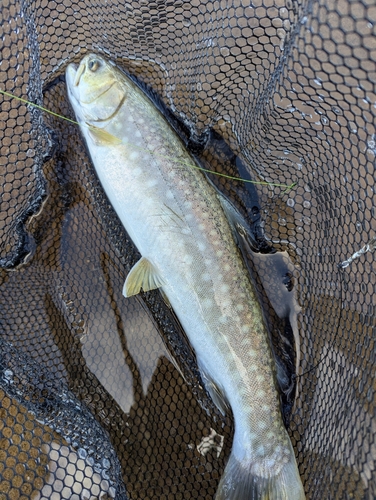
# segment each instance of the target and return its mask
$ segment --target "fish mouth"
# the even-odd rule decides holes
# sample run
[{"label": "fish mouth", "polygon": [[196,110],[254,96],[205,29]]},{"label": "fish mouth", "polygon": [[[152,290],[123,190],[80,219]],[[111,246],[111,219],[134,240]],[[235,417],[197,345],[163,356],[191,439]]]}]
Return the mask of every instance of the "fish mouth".
[{"label": "fish mouth", "polygon": [[[94,54],[89,54],[84,57],[78,65],[73,63],[69,64],[66,70],[66,82],[68,94],[76,113],[82,120],[97,123],[104,123],[109,121],[116,116],[126,100],[126,93],[118,85],[118,80],[113,77],[111,69],[101,57]],[[105,105],[102,110],[99,100],[105,95],[105,100],[112,106]],[[95,101],[99,102],[98,107]]]},{"label": "fish mouth", "polygon": [[[110,84],[106,83],[102,84],[94,83],[97,78],[95,80],[95,73],[102,67],[106,65],[105,61],[101,57],[94,54],[89,54],[83,58],[79,65],[72,63],[68,65],[66,72],[66,82],[70,92],[77,102],[84,104],[90,104],[110,90],[116,83],[116,81],[111,82]],[[85,100],[79,89],[82,78],[87,72],[90,78],[92,73],[94,78],[92,91],[87,94]]]},{"label": "fish mouth", "polygon": [[70,94],[78,103],[81,99],[79,93],[79,88],[80,81],[86,70],[88,62],[96,56],[90,55],[83,58],[81,62],[78,65],[74,63],[70,63],[67,67],[66,72],[66,81]]},{"label": "fish mouth", "polygon": [[75,87],[77,87],[79,84],[81,77],[85,71],[86,67],[86,61],[83,60],[76,71],[75,80],[74,78],[73,85]]},{"label": "fish mouth", "polygon": [[94,54],[89,54],[83,58],[77,69],[77,65],[73,65],[76,67],[76,73],[75,78],[73,82],[73,86],[76,87],[79,85],[81,77],[85,72],[88,68],[91,72],[94,69],[90,67],[91,65],[93,68],[96,63],[96,68],[98,68],[99,64],[103,64],[99,57]]},{"label": "fish mouth", "polygon": [[97,60],[99,61],[99,57],[93,54],[88,54],[90,55],[85,56],[78,65],[74,63],[70,63],[67,68],[66,72],[68,77],[70,81],[71,87],[78,87],[81,78],[90,62]]}]

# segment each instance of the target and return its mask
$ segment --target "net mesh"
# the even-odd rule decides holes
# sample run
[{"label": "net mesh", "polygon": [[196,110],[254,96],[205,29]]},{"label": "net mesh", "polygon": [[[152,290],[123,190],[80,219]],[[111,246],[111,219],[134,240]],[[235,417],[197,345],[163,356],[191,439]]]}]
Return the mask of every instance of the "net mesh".
[{"label": "net mesh", "polygon": [[[374,238],[375,228],[376,7],[371,0],[301,1],[282,0],[180,1],[1,1],[0,89],[74,119],[67,97],[64,76],[67,63],[80,61],[87,52],[95,52],[109,58],[146,85],[204,167],[235,176],[278,184],[297,184],[293,189],[241,183],[217,176],[210,177],[246,217],[267,256],[250,256],[249,268],[258,272],[259,293],[270,328],[276,338],[293,330],[299,333],[297,397],[287,422],[308,499],[372,499],[376,497],[375,466],[376,457],[375,382],[376,347]],[[204,391],[192,352],[176,319],[155,290],[127,300],[120,294],[125,277],[139,257],[98,183],[77,127],[7,95],[0,95],[0,330],[0,499],[213,499],[230,450],[233,430],[231,414],[223,418]],[[272,245],[285,258],[275,264],[273,278],[267,253]],[[340,270],[337,266],[369,243],[368,250]],[[286,284],[284,296],[271,295],[275,279]]]}]

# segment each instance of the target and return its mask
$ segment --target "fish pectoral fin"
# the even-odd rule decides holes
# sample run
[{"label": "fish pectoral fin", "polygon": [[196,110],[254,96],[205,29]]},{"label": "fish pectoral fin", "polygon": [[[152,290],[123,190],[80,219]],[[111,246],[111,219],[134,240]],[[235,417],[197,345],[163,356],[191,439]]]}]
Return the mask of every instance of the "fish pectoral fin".
[{"label": "fish pectoral fin", "polygon": [[204,384],[206,389],[210,396],[212,400],[219,410],[224,416],[229,412],[230,408],[229,404],[226,399],[224,394],[218,386],[212,379],[206,370],[199,361],[199,367]]},{"label": "fish pectoral fin", "polygon": [[123,291],[123,296],[128,297],[138,294],[142,289],[144,292],[159,288],[165,284],[163,280],[149,260],[143,257],[132,267],[129,273],[124,284]]},{"label": "fish pectoral fin", "polygon": [[99,145],[114,145],[119,144],[123,141],[117,137],[111,134],[104,129],[95,126],[87,123],[85,124],[88,128],[89,134],[95,143]]}]

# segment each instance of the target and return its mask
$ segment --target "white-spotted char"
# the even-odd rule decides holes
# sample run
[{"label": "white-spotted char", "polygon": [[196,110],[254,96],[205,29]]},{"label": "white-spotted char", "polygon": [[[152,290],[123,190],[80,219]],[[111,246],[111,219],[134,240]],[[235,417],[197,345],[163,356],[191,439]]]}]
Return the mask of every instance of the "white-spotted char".
[{"label": "white-spotted char", "polygon": [[274,363],[260,306],[233,237],[225,202],[197,169],[193,160],[178,137],[154,105],[130,79],[112,64],[97,55],[86,55],[78,67],[68,65],[66,76],[69,97],[79,122],[98,176],[107,195],[128,233],[143,257],[131,270],[124,285],[125,296],[160,287],[179,319],[194,349],[206,385],[214,401],[223,412],[228,404],[234,414],[235,430],[232,451],[216,495],[217,500],[248,500],[252,499],[301,500],[305,498],[291,443],[281,417],[279,397],[276,387]]}]

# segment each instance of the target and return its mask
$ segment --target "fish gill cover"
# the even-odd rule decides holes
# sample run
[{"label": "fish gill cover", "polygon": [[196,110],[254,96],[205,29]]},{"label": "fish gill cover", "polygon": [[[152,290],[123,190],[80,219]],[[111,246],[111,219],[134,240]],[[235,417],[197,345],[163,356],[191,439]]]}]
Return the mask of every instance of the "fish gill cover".
[{"label": "fish gill cover", "polygon": [[[264,312],[281,358],[298,332],[297,352],[290,357],[299,360],[296,397],[288,425],[307,499],[367,499],[376,497],[375,469],[376,453],[375,391],[376,335],[374,296],[376,289],[374,252],[375,221],[376,9],[371,1],[195,1],[71,2],[2,0],[0,15],[0,89],[73,119],[63,76],[67,66],[92,51],[110,59],[145,85],[204,166],[231,176],[296,186],[287,192],[282,187],[246,184],[211,175],[211,179],[244,215],[256,239],[277,250],[282,264],[271,259],[269,253],[251,256],[250,271],[256,271]],[[100,187],[77,127],[4,94],[0,98],[0,326],[1,330],[0,363],[0,499],[58,498],[213,499],[230,451],[233,429],[231,415],[221,416],[204,391],[192,353],[174,316],[157,291],[126,299],[120,295],[125,277],[139,257]],[[118,463],[127,493],[119,482]],[[96,457],[100,448],[106,460]]]}]

